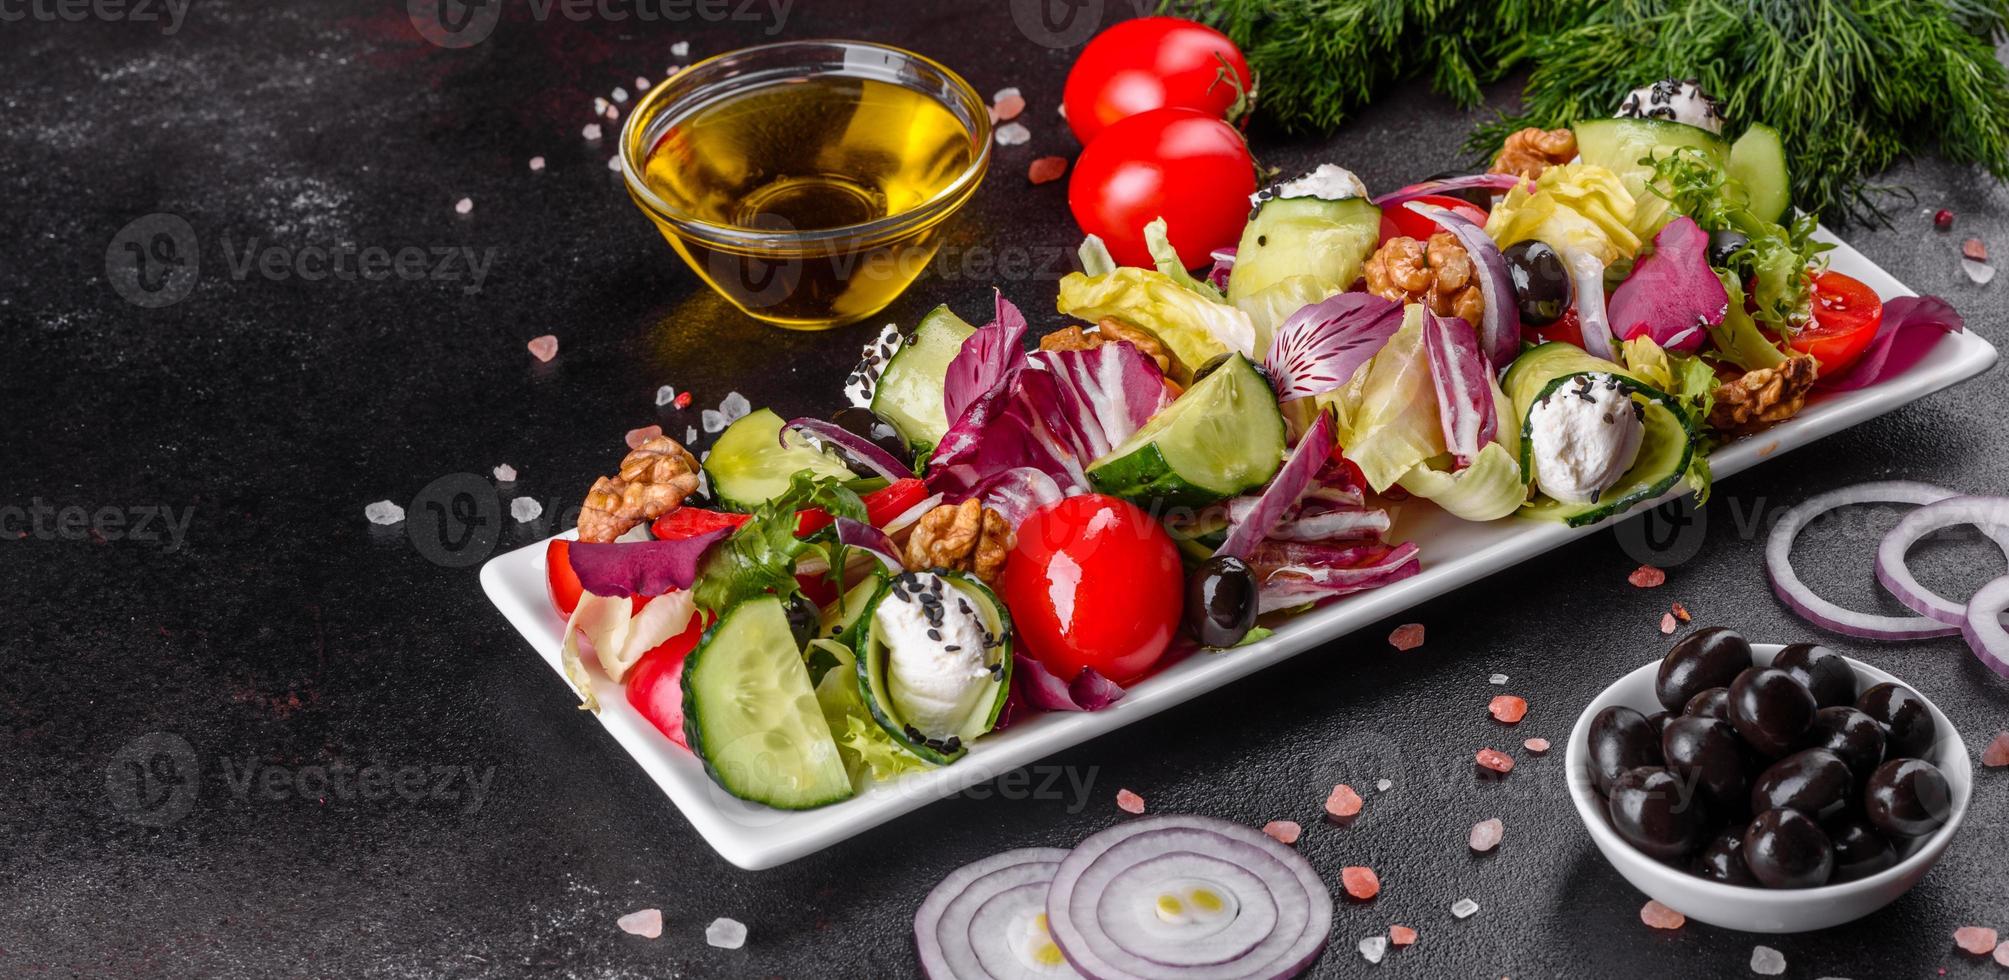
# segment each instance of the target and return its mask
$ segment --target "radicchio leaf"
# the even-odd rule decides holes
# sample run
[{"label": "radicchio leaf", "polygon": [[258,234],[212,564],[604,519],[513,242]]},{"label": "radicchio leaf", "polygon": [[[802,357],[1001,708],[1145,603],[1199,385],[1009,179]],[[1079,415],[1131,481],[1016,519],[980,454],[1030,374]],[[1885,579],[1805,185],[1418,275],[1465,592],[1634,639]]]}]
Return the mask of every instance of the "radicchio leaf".
[{"label": "radicchio leaf", "polygon": [[1072,682],[1064,682],[1037,660],[1015,650],[1013,672],[1025,701],[1036,708],[1058,711],[1098,711],[1121,699],[1126,691],[1091,668],[1084,667]]},{"label": "radicchio leaf", "polygon": [[683,539],[601,543],[575,542],[570,546],[570,562],[585,592],[607,597],[654,596],[690,588],[696,578],[700,559],[711,544],[731,534],[733,529],[722,528]]},{"label": "radicchio leaf", "polygon": [[1881,322],[1871,343],[1855,364],[1840,374],[1818,379],[1817,386],[1830,390],[1852,390],[1873,384],[1885,377],[1903,372],[1923,358],[1943,333],[1958,333],[1964,330],[1964,319],[1947,301],[1935,296],[1906,296],[1884,302]]},{"label": "radicchio leaf", "polygon": [[857,548],[869,552],[889,570],[897,574],[904,570],[897,547],[886,532],[865,522],[839,516],[834,522],[834,531],[837,541],[844,546]]},{"label": "radicchio leaf", "polygon": [[1402,326],[1403,306],[1366,292],[1343,292],[1305,307],[1290,316],[1278,330],[1265,364],[1277,386],[1280,402],[1307,397],[1344,386],[1359,367],[1373,357]]},{"label": "radicchio leaf", "polygon": [[1053,373],[1055,398],[1051,404],[1038,406],[1047,425],[1084,463],[1101,457],[1123,442],[1173,399],[1156,364],[1129,342],[1105,343],[1091,350],[1038,351],[1029,356],[1034,366]]},{"label": "radicchio leaf", "polygon": [[946,418],[957,420],[977,399],[999,387],[1010,375],[1024,364],[1025,354],[1022,345],[1028,326],[1021,312],[999,292],[995,291],[996,311],[993,321],[978,328],[964,343],[945,371],[944,404]]},{"label": "radicchio leaf", "polygon": [[1214,263],[1206,279],[1218,289],[1225,292],[1228,286],[1229,279],[1237,256],[1237,247],[1231,246],[1211,251],[1210,256]]},{"label": "radicchio leaf", "polygon": [[1691,217],[1682,216],[1666,225],[1655,235],[1651,252],[1638,260],[1628,278],[1614,290],[1607,308],[1610,325],[1621,340],[1631,340],[1643,334],[1650,337],[1663,349],[1691,353],[1701,347],[1707,336],[1707,328],[1721,324],[1728,311],[1729,295],[1707,259],[1709,237]]},{"label": "radicchio leaf", "polygon": [[1304,563],[1267,564],[1255,563],[1260,582],[1258,608],[1261,615],[1357,592],[1379,588],[1420,572],[1415,543],[1405,542],[1396,546],[1370,545],[1355,549],[1342,549],[1332,557],[1352,558],[1352,564]]},{"label": "radicchio leaf", "polygon": [[1215,555],[1244,558],[1276,527],[1287,511],[1297,503],[1334,452],[1334,426],[1331,413],[1322,411],[1243,520],[1233,521]]},{"label": "radicchio leaf", "polygon": [[1521,329],[1518,300],[1502,250],[1481,226],[1449,210],[1413,202],[1406,205],[1410,210],[1429,218],[1457,239],[1474,264],[1484,304],[1481,323],[1476,324],[1479,348],[1494,369],[1504,369],[1519,353]]},{"label": "radicchio leaf", "polygon": [[1458,190],[1483,189],[1499,192],[1510,190],[1524,179],[1516,175],[1485,173],[1430,180],[1409,185],[1372,199],[1372,203],[1383,209],[1408,202],[1420,197]]},{"label": "radicchio leaf", "polygon": [[1037,509],[1062,499],[1065,495],[1057,482],[1044,472],[1034,467],[1026,466],[1003,470],[980,481],[968,496],[979,498],[985,506],[997,511],[1011,526],[1018,526]]},{"label": "radicchio leaf", "polygon": [[1461,317],[1441,317],[1424,308],[1422,345],[1430,366],[1446,447],[1453,455],[1460,470],[1472,462],[1484,446],[1496,440],[1499,421],[1491,386],[1489,362],[1479,349],[1477,336]]},{"label": "radicchio leaf", "polygon": [[788,421],[781,429],[780,438],[783,446],[788,447],[788,433],[792,431],[803,433],[821,442],[836,446],[848,464],[854,463],[867,469],[873,475],[893,481],[911,477],[911,470],[885,450],[869,440],[834,423],[824,420],[804,417]]},{"label": "radicchio leaf", "polygon": [[1046,371],[1019,369],[1002,386],[982,395],[953,423],[936,448],[925,477],[929,489],[960,500],[973,494],[985,479],[1004,470],[1030,466],[1048,475],[1066,492],[1079,492],[1088,486],[1082,463],[1046,429],[1036,405],[1055,402],[1053,376]]}]

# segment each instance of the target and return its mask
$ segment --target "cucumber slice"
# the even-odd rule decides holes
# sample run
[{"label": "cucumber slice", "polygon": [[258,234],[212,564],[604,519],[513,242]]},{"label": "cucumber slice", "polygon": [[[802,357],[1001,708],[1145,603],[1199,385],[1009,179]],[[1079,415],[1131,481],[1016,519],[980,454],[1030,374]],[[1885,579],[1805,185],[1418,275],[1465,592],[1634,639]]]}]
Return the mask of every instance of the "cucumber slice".
[{"label": "cucumber slice", "polygon": [[683,684],[686,739],[712,779],[733,796],[781,809],[808,809],[843,800],[854,794],[852,784],[815,694],[780,599],[764,596],[734,604],[706,634],[684,663]]},{"label": "cucumber slice", "polygon": [[1097,490],[1137,502],[1197,508],[1266,484],[1279,468],[1285,453],[1285,428],[1273,390],[1247,359],[1235,354],[1152,418],[1127,441],[1090,465],[1086,473]]},{"label": "cucumber slice", "polygon": [[838,458],[795,438],[785,447],[779,438],[784,421],[770,409],[760,409],[732,423],[720,436],[702,465],[714,495],[725,508],[747,512],[787,490],[793,474],[806,469],[816,476],[850,480],[856,475]]},{"label": "cucumber slice", "polygon": [[1664,494],[1686,475],[1694,450],[1694,430],[1689,417],[1675,398],[1648,385],[1615,363],[1598,358],[1568,343],[1550,342],[1525,351],[1510,365],[1501,385],[1512,400],[1521,423],[1520,463],[1524,480],[1533,481],[1531,413],[1534,403],[1581,374],[1604,373],[1618,377],[1635,400],[1644,404],[1645,431],[1635,464],[1594,502],[1568,503],[1538,496],[1520,509],[1522,516],[1560,521],[1574,527],[1596,523]]},{"label": "cucumber slice", "polygon": [[929,763],[948,765],[966,754],[968,743],[993,729],[1011,690],[1012,649],[1010,617],[1003,604],[975,577],[962,572],[936,570],[925,575],[937,576],[946,586],[941,594],[943,603],[967,602],[978,616],[983,628],[996,642],[982,651],[983,661],[991,670],[991,677],[976,682],[993,688],[976,696],[969,714],[948,734],[935,738],[926,737],[904,717],[892,694],[889,667],[891,650],[876,624],[878,610],[896,588],[910,588],[913,583],[930,581],[914,573],[900,575],[881,589],[855,630],[859,687],[872,716],[893,740]]},{"label": "cucumber slice", "polygon": [[1749,208],[1756,217],[1767,222],[1778,222],[1790,206],[1791,188],[1781,136],[1776,129],[1761,123],[1753,123],[1730,148],[1728,164],[1730,176],[1742,185]]},{"label": "cucumber slice", "polygon": [[876,385],[870,409],[897,429],[919,459],[925,457],[946,432],[952,420],[945,418],[944,397],[946,368],[975,329],[942,304],[924,316],[886,366]]},{"label": "cucumber slice", "polygon": [[1266,199],[1251,216],[1240,240],[1226,298],[1236,304],[1268,287],[1292,276],[1310,276],[1327,291],[1346,290],[1358,279],[1380,236],[1380,209],[1363,198],[1328,200],[1316,196]]},{"label": "cucumber slice", "polygon": [[867,576],[823,610],[820,635],[851,646],[853,642],[851,635],[855,626],[863,617],[885,582],[885,573],[875,565],[874,573]]}]

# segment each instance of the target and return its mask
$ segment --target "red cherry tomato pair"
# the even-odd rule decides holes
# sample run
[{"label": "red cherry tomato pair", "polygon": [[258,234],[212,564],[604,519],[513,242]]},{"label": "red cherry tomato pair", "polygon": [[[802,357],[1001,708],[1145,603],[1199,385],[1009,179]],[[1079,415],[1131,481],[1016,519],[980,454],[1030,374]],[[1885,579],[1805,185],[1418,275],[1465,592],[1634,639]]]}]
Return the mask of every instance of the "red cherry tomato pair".
[{"label": "red cherry tomato pair", "polygon": [[1063,98],[1069,123],[1084,146],[1069,183],[1069,205],[1082,231],[1101,237],[1118,264],[1151,267],[1143,227],[1160,216],[1166,220],[1169,241],[1189,265],[1204,264],[1210,251],[1236,244],[1246,220],[1249,195],[1255,191],[1255,162],[1239,130],[1223,117],[1245,106],[1253,81],[1244,56],[1226,36],[1202,25],[1172,17],[1146,17],[1117,24],[1091,40],[1071,69]]},{"label": "red cherry tomato pair", "polygon": [[1011,615],[1021,648],[1061,679],[1069,681],[1089,667],[1118,684],[1130,684],[1145,674],[1164,654],[1181,619],[1184,573],[1174,544],[1157,521],[1136,506],[1110,496],[1082,495],[1055,502],[1033,513],[1017,530],[1017,542],[1003,569],[998,590]]}]

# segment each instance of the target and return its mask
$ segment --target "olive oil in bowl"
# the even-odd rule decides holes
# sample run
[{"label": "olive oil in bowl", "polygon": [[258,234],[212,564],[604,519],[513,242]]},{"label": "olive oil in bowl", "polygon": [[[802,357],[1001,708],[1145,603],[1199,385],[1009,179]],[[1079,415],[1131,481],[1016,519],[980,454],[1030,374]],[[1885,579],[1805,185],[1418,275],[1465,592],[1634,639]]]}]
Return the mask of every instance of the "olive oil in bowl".
[{"label": "olive oil in bowl", "polygon": [[846,42],[801,42],[751,49],[695,66],[652,92],[631,118],[623,141],[631,194],[694,271],[742,310],[761,320],[796,329],[818,329],[855,322],[882,309],[904,290],[936,254],[944,222],[975,190],[988,159],[988,112],[972,90],[944,68],[897,49]]}]

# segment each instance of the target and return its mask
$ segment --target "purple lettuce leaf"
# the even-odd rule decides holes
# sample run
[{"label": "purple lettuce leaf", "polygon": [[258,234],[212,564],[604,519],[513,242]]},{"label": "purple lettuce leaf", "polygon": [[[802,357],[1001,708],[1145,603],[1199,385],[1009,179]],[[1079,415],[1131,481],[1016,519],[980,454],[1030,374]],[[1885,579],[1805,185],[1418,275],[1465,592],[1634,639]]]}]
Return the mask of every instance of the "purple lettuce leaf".
[{"label": "purple lettuce leaf", "polygon": [[570,562],[585,592],[608,597],[655,596],[690,588],[696,579],[700,560],[708,546],[732,534],[731,528],[723,528],[683,539],[601,543],[574,542],[569,548]]},{"label": "purple lettuce leaf", "polygon": [[944,403],[946,417],[952,420],[960,418],[969,407],[986,393],[998,388],[1026,363],[1023,340],[1028,328],[1026,320],[1017,308],[998,291],[994,291],[996,304],[995,318],[975,331],[963,344],[958,354],[952,359],[945,372]]},{"label": "purple lettuce leaf", "polygon": [[1091,668],[1085,668],[1070,682],[1063,681],[1035,659],[1015,650],[1013,672],[1019,692],[1026,703],[1043,710],[1064,711],[1094,711],[1103,709],[1121,699],[1125,693],[1124,689]]},{"label": "purple lettuce leaf", "polygon": [[1909,296],[1891,299],[1883,304],[1882,318],[1874,338],[1856,363],[1838,375],[1818,379],[1817,387],[1829,390],[1852,390],[1873,384],[1886,377],[1904,372],[1923,358],[1938,341],[1942,334],[1963,332],[1964,320],[1951,304],[1938,296]]},{"label": "purple lettuce leaf", "polygon": [[1355,562],[1351,564],[1308,563],[1258,564],[1259,593],[1258,608],[1264,614],[1381,587],[1420,572],[1418,549],[1414,543],[1405,542],[1396,546],[1367,546],[1354,553]]},{"label": "purple lettuce leaf", "polygon": [[1610,326],[1621,340],[1630,340],[1644,334],[1665,350],[1691,353],[1700,348],[1707,337],[1707,328],[1721,324],[1728,311],[1729,294],[1711,266],[1707,256],[1709,237],[1692,218],[1683,216],[1667,224],[1654,236],[1651,251],[1640,258],[1627,278],[1613,293],[1606,311]]},{"label": "purple lettuce leaf", "polygon": [[1366,292],[1345,292],[1304,307],[1286,319],[1277,332],[1265,365],[1277,386],[1280,402],[1307,397],[1345,386],[1359,367],[1373,357],[1402,326],[1403,306]]}]

